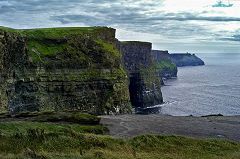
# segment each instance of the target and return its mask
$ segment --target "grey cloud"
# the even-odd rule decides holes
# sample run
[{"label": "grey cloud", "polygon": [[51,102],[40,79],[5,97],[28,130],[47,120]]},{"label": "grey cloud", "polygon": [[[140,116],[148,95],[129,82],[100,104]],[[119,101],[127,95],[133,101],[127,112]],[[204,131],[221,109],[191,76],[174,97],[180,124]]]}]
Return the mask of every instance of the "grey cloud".
[{"label": "grey cloud", "polygon": [[63,15],[61,16],[54,16],[50,18],[50,19],[54,20],[59,21],[64,24],[73,23],[81,22],[87,25],[92,25],[97,26],[102,25],[106,25],[106,23],[100,20],[102,19],[98,18],[97,18],[93,16],[85,15]]},{"label": "grey cloud", "polygon": [[[145,23],[156,24],[162,21],[200,21],[221,22],[240,22],[240,18],[236,17],[222,17],[218,16],[214,17],[205,17],[197,14],[185,13],[177,13],[179,14],[173,13],[162,13],[158,15],[150,16],[149,17],[136,11],[135,12],[127,10],[118,13],[119,9],[115,9],[110,12],[106,10],[101,10],[101,9],[97,12],[100,14],[105,14],[105,16],[109,18],[105,20],[106,24],[127,23],[132,24],[130,23],[139,24]],[[76,22],[81,19],[77,18],[84,16],[82,15],[62,15],[58,16],[52,17],[53,19],[61,21],[67,17],[68,17],[68,23]],[[97,16],[92,18],[97,19]]]},{"label": "grey cloud", "polygon": [[15,7],[14,6],[10,6],[2,5],[4,6],[0,6],[0,14],[2,14],[10,12],[14,12],[15,11]]},{"label": "grey cloud", "polygon": [[230,37],[224,38],[222,38],[219,40],[228,41],[240,42],[240,34],[238,35],[234,35]]},{"label": "grey cloud", "polygon": [[171,37],[175,36],[175,38],[179,38],[188,37],[195,35],[199,36],[209,36],[210,34],[208,30],[198,25],[194,24],[187,23],[177,18],[182,18],[175,16],[176,21],[173,23],[168,17],[173,16],[174,14],[161,13],[160,17],[149,17],[143,14],[136,12],[125,11],[121,13],[117,12],[116,13],[112,12],[104,12],[105,14],[101,16],[97,16],[75,15],[63,15],[50,17],[54,20],[60,21],[64,24],[82,22],[88,25],[92,25],[97,26],[99,25],[118,26],[125,29],[140,32],[151,33],[163,35]]},{"label": "grey cloud", "polygon": [[[197,13],[191,12],[172,13],[166,12],[161,12],[158,10],[162,5],[163,0],[116,0],[47,0],[2,0],[0,3],[0,25],[5,25],[11,27],[17,27],[21,28],[63,26],[84,24],[90,26],[97,26],[102,25],[115,27],[130,31],[149,33],[164,36],[170,39],[190,39],[197,40],[201,39],[212,40],[217,40],[240,41],[239,33],[237,33],[232,36],[228,34],[219,35],[203,26],[198,24],[199,23],[205,22],[209,25],[217,22],[221,23],[228,22],[240,22],[240,17],[206,16],[209,12],[205,11]],[[196,22],[198,23],[191,23]]]},{"label": "grey cloud", "polygon": [[234,35],[233,37],[235,40],[240,42],[240,34],[238,35]]},{"label": "grey cloud", "polygon": [[151,19],[160,20],[169,20],[186,21],[194,21],[192,20],[199,21],[205,21],[222,22],[227,22],[236,21],[240,21],[240,18],[236,17],[231,17],[215,16],[211,16],[213,17],[207,16],[202,16],[201,13],[167,13],[160,17],[154,17]]}]

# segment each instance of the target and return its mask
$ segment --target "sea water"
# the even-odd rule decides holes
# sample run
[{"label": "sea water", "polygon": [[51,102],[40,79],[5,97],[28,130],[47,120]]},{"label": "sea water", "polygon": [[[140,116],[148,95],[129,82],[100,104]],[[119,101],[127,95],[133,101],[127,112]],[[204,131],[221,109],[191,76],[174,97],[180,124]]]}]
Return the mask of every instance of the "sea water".
[{"label": "sea water", "polygon": [[161,113],[170,115],[179,116],[189,116],[187,115],[200,116],[214,114],[220,114],[229,116],[234,115],[240,115],[240,54],[228,53],[230,54],[206,54],[202,53],[196,55],[205,61],[206,65],[204,66],[186,67],[178,68],[178,78],[165,81],[166,86],[162,86],[162,91],[165,103],[162,106]]}]

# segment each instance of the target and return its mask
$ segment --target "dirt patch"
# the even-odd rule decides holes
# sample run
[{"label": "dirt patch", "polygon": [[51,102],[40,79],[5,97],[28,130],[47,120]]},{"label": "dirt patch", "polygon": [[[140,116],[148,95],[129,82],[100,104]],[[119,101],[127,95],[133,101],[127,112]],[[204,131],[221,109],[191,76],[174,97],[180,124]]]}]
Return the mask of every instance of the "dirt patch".
[{"label": "dirt patch", "polygon": [[240,141],[240,116],[236,116],[228,117],[220,116],[198,117],[176,117],[172,116],[150,115],[121,115],[119,116],[102,116],[101,123],[108,127],[110,131],[110,135],[117,137],[131,137],[146,134],[174,135],[203,138],[215,138],[228,139],[238,141]]}]

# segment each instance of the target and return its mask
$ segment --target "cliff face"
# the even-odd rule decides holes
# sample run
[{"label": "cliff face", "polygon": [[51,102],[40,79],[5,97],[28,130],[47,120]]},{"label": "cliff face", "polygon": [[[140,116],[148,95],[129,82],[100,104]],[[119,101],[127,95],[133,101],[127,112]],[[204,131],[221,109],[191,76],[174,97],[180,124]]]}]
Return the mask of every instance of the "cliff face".
[{"label": "cliff face", "polygon": [[152,55],[156,63],[159,75],[160,75],[160,77],[167,79],[175,77],[177,77],[177,74],[178,70],[176,64],[174,64],[171,60],[170,53],[169,55],[168,51],[152,50]]},{"label": "cliff face", "polygon": [[191,54],[187,53],[185,54],[170,54],[171,59],[173,63],[175,63],[178,67],[189,66],[195,66],[204,65],[204,61],[203,61],[194,54]]},{"label": "cliff face", "polygon": [[131,103],[135,107],[137,111],[143,111],[149,107],[157,105],[162,103],[163,102],[161,90],[161,84],[160,79],[157,75],[155,70],[154,65],[153,59],[151,53],[152,44],[151,43],[143,42],[129,41],[127,42],[121,42],[120,45],[120,49],[123,55],[123,62],[128,72],[130,80],[130,85],[129,87]]},{"label": "cliff face", "polygon": [[127,75],[121,64],[121,55],[115,45],[115,29],[99,27],[87,28],[58,28],[44,29],[22,30],[15,30],[7,28],[0,28],[0,111],[8,110],[13,113],[24,111],[38,111],[53,110],[58,111],[71,110],[75,110],[97,114],[118,113],[125,113],[130,110],[130,106]]}]

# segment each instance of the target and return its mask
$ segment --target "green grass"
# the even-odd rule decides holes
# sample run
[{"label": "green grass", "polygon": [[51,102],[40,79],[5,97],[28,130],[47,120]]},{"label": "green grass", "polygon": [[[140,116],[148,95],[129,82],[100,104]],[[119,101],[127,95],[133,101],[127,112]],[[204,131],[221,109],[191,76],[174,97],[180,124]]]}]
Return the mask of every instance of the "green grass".
[{"label": "green grass", "polygon": [[203,140],[172,136],[159,136],[147,135],[125,140],[123,139],[118,139],[107,136],[84,134],[79,133],[75,131],[67,131],[63,134],[50,133],[37,130],[28,130],[26,134],[15,134],[8,136],[0,136],[0,158],[29,158],[62,159],[68,158],[73,159],[77,158],[88,159],[94,159],[99,158],[104,159],[108,159],[112,158],[117,159],[188,159],[237,159],[240,157],[240,144],[228,141],[214,140]]},{"label": "green grass", "polygon": [[94,115],[78,112],[22,112],[17,114],[11,115],[7,113],[0,114],[0,119],[14,120],[23,119],[28,121],[45,122],[64,122],[81,124],[88,125],[98,125],[100,122],[100,118]]},{"label": "green grass", "polygon": [[88,114],[86,114],[75,112],[21,112],[23,113],[16,114],[12,116],[6,113],[0,114],[0,120],[3,122],[0,122],[0,134],[2,135],[6,135],[8,136],[12,134],[17,133],[25,134],[29,129],[34,129],[32,130],[38,129],[43,130],[48,133],[63,133],[66,131],[75,131],[79,133],[87,133],[100,134],[104,134],[108,132],[108,129],[100,124],[100,118],[96,116]]},{"label": "green grass", "polygon": [[29,52],[30,53],[33,60],[36,61],[42,61],[43,63],[42,58],[45,57],[53,57],[58,53],[63,52],[65,46],[66,48],[66,45],[64,44],[53,45],[49,44],[45,44],[39,41],[32,40],[28,42]]},{"label": "green grass", "polygon": [[121,58],[121,54],[119,52],[113,45],[105,42],[101,40],[97,40],[97,44],[103,47],[103,51],[106,51],[107,52],[114,57],[119,58]]},{"label": "green grass", "polygon": [[95,125],[99,124],[100,120],[101,119],[97,117],[89,114],[76,113],[72,112],[73,113],[55,113],[51,115],[41,115],[36,118],[34,118],[35,121],[50,122],[66,122],[82,124]]},{"label": "green grass", "polygon": [[70,27],[64,28],[65,27],[61,28],[48,28],[34,29],[30,29],[20,30],[21,33],[26,36],[33,39],[39,39],[43,38],[45,39],[47,38],[52,39],[56,39],[69,36],[69,35],[73,34],[77,34],[88,33],[93,32],[93,31],[98,29],[102,29],[104,27]]},{"label": "green grass", "polygon": [[29,29],[13,29],[4,27],[0,27],[0,30],[8,32],[18,36],[24,37],[26,41],[27,53],[31,62],[36,65],[40,64],[45,66],[49,68],[56,67],[60,65],[67,66],[72,64],[74,67],[78,66],[84,68],[98,68],[102,67],[107,68],[117,68],[120,66],[120,62],[121,55],[112,43],[114,39],[114,29],[106,27],[81,27],[51,28]]},{"label": "green grass", "polygon": [[65,37],[68,37],[69,35],[78,34],[89,33],[91,34],[101,32],[102,30],[109,29],[108,27],[66,27],[52,28],[48,28],[30,29],[14,29],[6,27],[0,26],[0,30],[11,32],[18,33],[29,38],[30,39],[57,39]]},{"label": "green grass", "polygon": [[171,70],[169,71],[173,71],[177,69],[176,65],[174,64],[169,60],[162,60],[156,64],[156,69],[161,70],[159,71],[166,69]]},{"label": "green grass", "polygon": [[[79,124],[80,119],[83,121],[93,121],[100,118],[90,115],[71,112],[65,112],[57,113],[49,112],[33,113],[25,112],[12,117],[6,114],[1,114],[0,123],[0,158],[3,159],[240,159],[240,143],[231,141],[211,139],[198,139],[175,136],[167,136],[149,135],[139,136],[134,138],[126,139],[115,138],[104,135],[108,132],[106,128],[98,123],[94,125],[84,124],[86,125]],[[68,121],[70,117],[72,121]]]},{"label": "green grass", "polygon": [[51,122],[47,123],[43,122],[21,121],[10,121],[6,122],[0,122],[0,131],[1,135],[6,136],[11,136],[11,134],[19,133],[22,134],[26,134],[28,129],[38,130],[36,129],[43,130],[47,133],[61,134],[64,133],[74,131],[72,132],[84,133],[103,134],[104,134],[109,131],[104,127],[100,125],[81,125],[77,124],[61,123],[55,123]]}]

